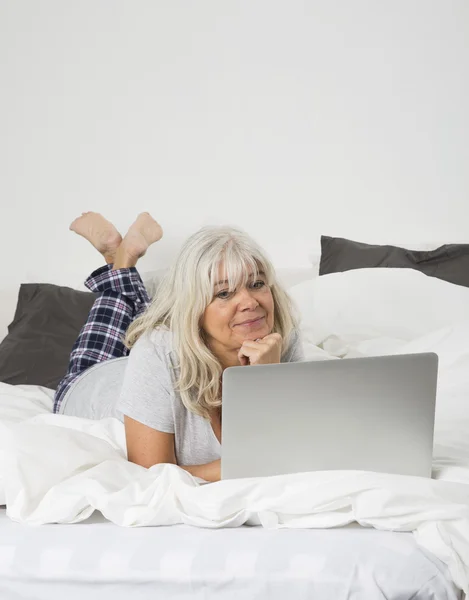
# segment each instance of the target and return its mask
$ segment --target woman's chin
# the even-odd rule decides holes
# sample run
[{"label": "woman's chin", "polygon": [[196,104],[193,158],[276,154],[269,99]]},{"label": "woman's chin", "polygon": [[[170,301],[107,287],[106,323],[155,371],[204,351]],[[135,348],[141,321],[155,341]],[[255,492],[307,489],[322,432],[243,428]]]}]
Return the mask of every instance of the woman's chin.
[{"label": "woman's chin", "polygon": [[259,339],[261,339],[265,337],[270,334],[270,328],[265,326],[264,326],[255,331],[250,332],[246,335],[245,340],[253,341]]},{"label": "woman's chin", "polygon": [[240,343],[241,346],[244,341],[254,341],[258,339],[262,339],[271,333],[271,329],[265,322],[262,326],[245,328],[238,327],[234,328],[239,330],[236,331],[236,336]]}]

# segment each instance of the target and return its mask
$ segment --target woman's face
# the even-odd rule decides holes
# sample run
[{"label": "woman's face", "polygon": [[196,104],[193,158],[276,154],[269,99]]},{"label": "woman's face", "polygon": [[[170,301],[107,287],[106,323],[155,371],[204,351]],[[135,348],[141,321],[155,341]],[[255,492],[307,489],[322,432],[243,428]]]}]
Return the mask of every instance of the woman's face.
[{"label": "woman's face", "polygon": [[[265,276],[262,272],[255,278],[250,274],[247,284],[234,290],[230,290],[227,282],[223,281],[224,277],[224,267],[223,262],[219,268],[217,282],[211,303],[207,306],[202,319],[201,325],[208,339],[208,345],[216,355],[225,357],[231,355],[232,360],[237,356],[237,352],[245,340],[253,340],[264,337],[272,332],[274,321],[274,304],[273,297]],[[230,362],[238,363],[237,359]]]}]

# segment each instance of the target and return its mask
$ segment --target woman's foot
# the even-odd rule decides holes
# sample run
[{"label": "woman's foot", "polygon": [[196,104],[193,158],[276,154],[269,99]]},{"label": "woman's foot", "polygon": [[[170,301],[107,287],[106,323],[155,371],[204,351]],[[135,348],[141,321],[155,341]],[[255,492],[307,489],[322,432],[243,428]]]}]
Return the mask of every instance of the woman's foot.
[{"label": "woman's foot", "polygon": [[113,263],[117,249],[122,244],[122,237],[113,224],[106,220],[101,214],[93,212],[86,212],[72,222],[69,229],[80,235],[89,241],[104,257],[107,263]]},{"label": "woman's foot", "polygon": [[145,254],[151,244],[162,239],[163,231],[160,225],[151,216],[147,211],[139,215],[136,220],[129,229],[118,249],[115,257],[114,268],[127,268],[135,265],[139,259]]}]

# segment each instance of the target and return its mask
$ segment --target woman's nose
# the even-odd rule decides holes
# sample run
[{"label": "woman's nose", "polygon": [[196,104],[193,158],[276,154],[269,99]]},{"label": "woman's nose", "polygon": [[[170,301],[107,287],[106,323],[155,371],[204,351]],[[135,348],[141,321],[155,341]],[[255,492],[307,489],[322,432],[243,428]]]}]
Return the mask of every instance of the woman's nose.
[{"label": "woman's nose", "polygon": [[249,307],[253,306],[255,307],[259,304],[254,296],[254,292],[245,288],[244,288],[239,291],[239,304],[243,307]]}]

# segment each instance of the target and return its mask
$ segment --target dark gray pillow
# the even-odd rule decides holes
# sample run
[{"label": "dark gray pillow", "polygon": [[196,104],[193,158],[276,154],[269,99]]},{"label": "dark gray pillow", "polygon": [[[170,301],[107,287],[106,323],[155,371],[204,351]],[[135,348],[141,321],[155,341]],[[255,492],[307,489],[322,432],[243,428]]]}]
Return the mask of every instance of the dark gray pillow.
[{"label": "dark gray pillow", "polygon": [[33,384],[55,389],[67,371],[71,350],[81,328],[84,324],[96,296],[92,293],[78,291],[71,288],[47,284],[21,284],[17,306],[13,322],[8,328],[8,334],[0,345],[0,381],[11,384]]},{"label": "dark gray pillow", "polygon": [[390,245],[371,245],[342,238],[321,236],[321,256],[319,274],[321,275],[357,269],[382,267],[393,268],[411,268],[422,272],[427,275],[436,277],[461,286],[469,287],[469,244],[452,244],[444,245],[432,250],[412,250]]}]

